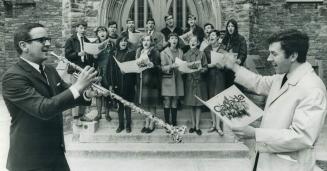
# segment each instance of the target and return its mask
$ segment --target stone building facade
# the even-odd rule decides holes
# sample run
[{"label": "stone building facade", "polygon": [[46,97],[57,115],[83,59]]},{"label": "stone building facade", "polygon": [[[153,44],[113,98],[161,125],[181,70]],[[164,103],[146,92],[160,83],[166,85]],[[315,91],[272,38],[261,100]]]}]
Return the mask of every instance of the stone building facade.
[{"label": "stone building facade", "polygon": [[13,33],[16,27],[26,22],[38,22],[47,26],[50,34],[53,39],[52,48],[60,54],[66,39],[68,39],[72,33],[72,25],[78,20],[83,19],[87,21],[89,25],[87,32],[87,37],[94,37],[93,29],[97,26],[102,25],[106,25],[111,19],[118,22],[119,31],[125,28],[125,20],[129,17],[137,17],[137,25],[142,25],[147,17],[153,17],[156,21],[156,25],[160,30],[164,25],[163,16],[169,12],[174,14],[176,18],[183,22],[181,26],[185,26],[184,22],[187,14],[191,13],[198,17],[198,25],[203,26],[207,21],[213,24],[219,29],[224,29],[228,19],[233,18],[237,20],[239,24],[239,31],[246,39],[248,43],[249,54],[260,55],[264,60],[267,56],[267,44],[265,40],[271,33],[281,29],[290,28],[295,28],[307,32],[310,37],[309,61],[314,65],[319,65],[319,74],[327,84],[327,48],[325,48],[327,41],[327,4],[326,0],[311,0],[292,2],[288,2],[291,0],[272,0],[270,1],[260,0],[152,0],[45,0],[0,0],[0,77],[7,68],[17,61],[18,57],[13,45]]}]

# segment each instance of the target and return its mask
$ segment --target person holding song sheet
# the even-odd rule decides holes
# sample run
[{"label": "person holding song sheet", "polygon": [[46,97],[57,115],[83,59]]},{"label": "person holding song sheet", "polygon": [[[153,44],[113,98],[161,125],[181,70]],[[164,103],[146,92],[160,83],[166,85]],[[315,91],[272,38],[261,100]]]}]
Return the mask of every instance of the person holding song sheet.
[{"label": "person holding song sheet", "polygon": [[[94,43],[101,43],[105,42],[107,43],[103,44],[102,50],[99,54],[94,56],[96,61],[97,67],[98,72],[102,79],[101,80],[101,85],[105,88],[110,89],[109,87],[108,78],[108,64],[109,58],[113,56],[109,54],[114,51],[115,45],[109,39],[108,41],[109,36],[107,28],[103,26],[98,26],[95,32],[97,39]],[[104,105],[105,109],[105,117],[107,121],[111,121],[112,118],[110,117],[109,110],[109,102],[110,98],[108,97],[98,97],[96,101],[98,114],[97,115],[94,119],[94,121],[99,121],[102,117],[102,108]]]},{"label": "person holding song sheet", "polygon": [[[138,104],[143,108],[147,110],[153,114],[156,114],[156,109],[159,104],[160,86],[161,86],[160,81],[161,80],[160,75],[160,54],[158,50],[154,46],[154,41],[150,35],[146,35],[141,38],[141,47],[138,48],[136,52],[136,58],[138,62],[139,67],[151,67],[138,74],[137,79],[137,92],[136,99]],[[144,128],[140,131],[143,133],[150,133],[154,131],[155,127],[154,123],[150,118],[145,118],[145,124]]]},{"label": "person holding song sheet", "polygon": [[[205,36],[204,30],[199,26],[196,24],[197,22],[196,16],[195,16],[191,14],[187,16],[187,27],[185,31],[184,30],[184,35],[182,35],[182,37],[185,36],[187,37],[181,40],[187,41],[185,43],[185,44],[189,44],[189,40],[192,36],[196,36],[199,42],[199,44],[197,45],[199,48]],[[182,47],[184,53],[188,51],[190,48],[190,46],[188,45],[186,46]],[[186,36],[187,35],[189,36]]]},{"label": "person holding song sheet", "polygon": [[29,23],[21,25],[15,32],[14,37],[14,45],[19,55],[18,62],[14,64],[3,74],[2,81],[2,95],[11,117],[10,136],[10,144],[7,162],[7,170],[12,171],[70,171],[65,155],[65,148],[63,130],[63,116],[62,112],[77,105],[91,105],[91,99],[96,93],[86,89],[90,86],[92,82],[97,80],[95,68],[87,66],[82,70],[76,82],[72,85],[65,83],[53,66],[44,64],[48,57],[47,55],[51,45],[49,36],[46,29],[43,25],[36,23]]},{"label": "person holding song sheet", "polygon": [[134,20],[133,20],[130,18],[129,17],[126,21],[126,27],[127,29],[121,33],[121,36],[127,36],[129,39],[130,44],[131,42],[131,48],[133,49],[137,49],[139,41],[139,38],[138,40],[140,33],[141,35],[140,31],[136,30],[135,28],[135,24]]},{"label": "person holding song sheet", "polygon": [[[177,69],[178,66],[176,65],[175,60],[177,58],[181,59],[183,55],[182,51],[179,47],[179,41],[177,33],[170,33],[168,37],[168,47],[163,50],[160,55],[161,61],[162,76],[161,87],[161,94],[163,97],[164,111],[164,115],[166,123],[171,124],[174,126],[177,126],[177,104],[179,97],[184,96],[184,89],[183,80],[181,74]],[[170,119],[170,114],[171,116],[171,122]]]},{"label": "person holding song sheet", "polygon": [[269,46],[269,55],[267,59],[275,68],[276,74],[271,76],[261,76],[254,73],[239,65],[235,58],[229,58],[231,54],[226,54],[226,67],[234,71],[236,77],[234,81],[257,93],[268,96],[267,99],[261,124],[259,128],[255,128],[251,126],[247,126],[239,128],[233,128],[233,132],[238,136],[242,138],[254,138],[257,153],[254,164],[254,170],[261,171],[288,171],[292,170],[301,171],[309,171],[320,170],[315,165],[315,147],[326,116],[327,106],[326,88],[321,79],[317,76],[310,63],[306,62],[309,45],[309,39],[308,34],[292,29],[277,32],[271,35],[268,40]]},{"label": "person holding song sheet", "polygon": [[[184,101],[185,105],[189,107],[191,111],[192,127],[189,131],[191,133],[195,132],[199,135],[203,134],[199,127],[200,118],[201,110],[201,106],[203,105],[200,101],[196,99],[194,95],[195,95],[204,100],[207,100],[208,96],[206,82],[203,74],[207,71],[207,60],[203,52],[202,52],[197,48],[200,42],[198,40],[197,36],[192,36],[190,40],[190,49],[183,55],[182,60],[189,62],[189,68],[193,69],[197,69],[197,71],[192,73],[185,74],[185,92]],[[200,61],[200,63],[197,62]]]},{"label": "person holding song sheet", "polygon": [[210,37],[209,33],[210,34],[213,29],[214,31],[214,26],[210,23],[206,23],[204,26],[204,30],[205,36],[200,46],[200,51],[203,51],[210,43]]},{"label": "person holding song sheet", "polygon": [[[109,60],[109,84],[114,92],[115,93],[120,96],[124,99],[130,102],[133,102],[135,95],[136,73],[126,73],[122,72],[113,57],[111,56]],[[116,49],[112,55],[120,62],[124,62],[128,61],[135,60],[135,50],[132,50],[128,41],[128,36],[122,36],[117,39],[116,45]],[[129,133],[131,132],[131,108],[125,106],[119,101],[119,106],[118,113],[119,125],[115,133],[119,133],[126,128],[126,132]],[[126,126],[124,125],[126,121]]]},{"label": "person holding song sheet", "polygon": [[[238,65],[239,63],[242,67],[243,66],[247,57],[247,44],[245,39],[243,36],[239,34],[238,29],[238,25],[235,19],[229,19],[226,25],[225,35],[223,40],[222,43],[224,47],[224,50],[236,54],[232,57],[237,58]],[[226,71],[225,69],[226,81],[226,86],[227,88],[234,84],[234,79],[235,77],[233,72],[227,69]],[[243,88],[238,85],[236,86],[242,90],[242,89]]]},{"label": "person holding song sheet", "polygon": [[[224,68],[218,63],[213,63],[211,60],[211,53],[212,51],[217,52],[222,52],[223,50],[221,44],[220,32],[217,30],[213,30],[209,33],[209,37],[208,37],[210,45],[209,45],[204,49],[204,53],[208,62],[208,71],[206,74],[207,85],[208,89],[208,98],[212,98],[213,97],[224,90],[225,88],[225,81]],[[208,132],[212,132],[217,131],[219,135],[223,136],[223,124],[217,116],[212,112],[211,111],[212,122],[212,126],[208,131]]]},{"label": "person holding song sheet", "polygon": [[[92,56],[85,53],[84,48],[84,42],[91,42],[85,37],[86,27],[87,29],[87,24],[85,21],[81,20],[75,24],[75,30],[76,32],[69,38],[67,40],[65,44],[65,57],[70,61],[83,68],[87,65],[94,66],[94,62]],[[73,107],[72,111],[74,122],[77,126],[81,126],[80,120],[81,121],[92,121],[91,119],[85,116],[86,107],[84,106],[78,106],[74,108]],[[75,71],[72,67],[68,66],[67,71],[70,75],[71,74]],[[72,74],[71,77],[71,82],[73,82],[76,80]]]}]

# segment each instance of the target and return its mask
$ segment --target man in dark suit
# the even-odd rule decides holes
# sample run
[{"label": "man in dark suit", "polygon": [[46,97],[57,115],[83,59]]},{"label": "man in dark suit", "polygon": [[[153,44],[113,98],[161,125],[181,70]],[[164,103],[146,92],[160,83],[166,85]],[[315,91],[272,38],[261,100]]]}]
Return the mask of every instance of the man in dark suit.
[{"label": "man in dark suit", "polygon": [[127,29],[125,31],[121,32],[121,36],[122,36],[126,37],[125,36],[129,38],[129,42],[131,43],[131,47],[129,48],[134,49],[136,50],[138,47],[139,40],[136,42],[131,42],[130,38],[130,34],[136,33],[140,33],[141,32],[135,29],[135,24],[134,20],[133,20],[130,18],[129,17],[126,21],[126,27]]},{"label": "man in dark suit", "polygon": [[[87,23],[85,21],[81,20],[75,24],[75,33],[68,39],[67,40],[65,44],[65,57],[70,61],[83,68],[87,65],[92,66],[94,66],[95,61],[92,55],[86,54],[84,50],[84,42],[90,42],[85,36],[85,32],[87,27]],[[74,119],[74,123],[78,126],[80,126],[81,125],[79,120],[84,121],[92,121],[92,120],[85,116],[85,112],[86,108],[83,106],[78,106],[72,109],[72,114]],[[73,73],[73,69],[70,67],[68,67],[68,73],[71,74]],[[71,83],[75,81],[75,79],[72,75],[71,79]]]},{"label": "man in dark suit", "polygon": [[29,23],[23,25],[16,30],[14,37],[14,44],[20,57],[19,61],[7,70],[2,79],[2,92],[5,103],[11,116],[10,137],[10,145],[7,163],[7,168],[11,171],[70,171],[64,154],[65,150],[63,131],[63,123],[62,112],[77,105],[91,105],[92,92],[86,89],[96,78],[97,73],[93,67],[86,66],[80,74],[76,82],[70,86],[63,81],[55,69],[51,66],[41,64],[47,59],[46,55],[50,46],[50,39],[43,25],[34,23]]}]

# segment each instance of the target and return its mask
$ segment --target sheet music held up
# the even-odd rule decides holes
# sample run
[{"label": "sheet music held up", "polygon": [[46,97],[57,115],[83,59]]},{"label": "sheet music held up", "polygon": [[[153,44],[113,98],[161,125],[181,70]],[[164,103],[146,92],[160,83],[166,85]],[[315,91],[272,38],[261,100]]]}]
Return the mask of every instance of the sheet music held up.
[{"label": "sheet music held up", "polygon": [[203,100],[196,96],[195,97],[205,105],[220,118],[221,118],[223,122],[231,128],[243,127],[251,123],[263,115],[263,110],[256,105],[249,99],[234,85],[229,88],[218,94],[207,101],[203,101]]}]

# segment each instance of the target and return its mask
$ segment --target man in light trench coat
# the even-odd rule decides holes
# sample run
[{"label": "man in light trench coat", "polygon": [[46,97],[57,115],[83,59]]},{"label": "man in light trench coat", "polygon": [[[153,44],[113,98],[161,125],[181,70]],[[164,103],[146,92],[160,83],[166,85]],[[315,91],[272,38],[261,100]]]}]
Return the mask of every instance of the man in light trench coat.
[{"label": "man in light trench coat", "polygon": [[269,55],[267,60],[272,63],[277,74],[270,76],[261,76],[253,73],[236,63],[236,59],[232,58],[232,54],[226,54],[225,62],[225,67],[232,69],[235,73],[235,82],[236,82],[259,94],[266,95],[267,99],[260,128],[255,128],[251,126],[247,126],[233,130],[234,133],[241,138],[255,138],[256,154],[255,160],[253,163],[253,170],[260,171],[311,171],[322,170],[315,166],[315,147],[318,137],[323,125],[326,114],[326,88],[322,81],[315,73],[311,65],[306,61],[306,57],[309,45],[309,39],[306,34],[296,30],[286,30],[274,34],[268,39],[269,47]]}]

